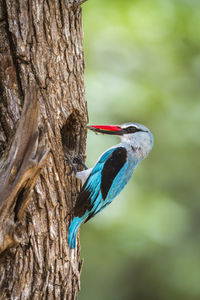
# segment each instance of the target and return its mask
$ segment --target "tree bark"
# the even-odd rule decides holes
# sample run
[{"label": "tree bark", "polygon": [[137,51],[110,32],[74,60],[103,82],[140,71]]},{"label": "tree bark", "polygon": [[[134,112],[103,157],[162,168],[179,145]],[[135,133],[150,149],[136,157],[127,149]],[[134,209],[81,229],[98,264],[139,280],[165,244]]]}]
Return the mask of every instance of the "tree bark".
[{"label": "tree bark", "polygon": [[83,76],[84,72],[84,60],[82,44],[83,35],[80,3],[68,0],[0,0],[0,299],[76,299],[80,286],[80,276],[81,262],[79,258],[79,241],[75,250],[69,250],[67,241],[70,212],[74,204],[80,185],[73,174],[69,175],[70,167],[64,158],[64,151],[72,157],[80,154],[84,159],[86,134],[87,114]]}]

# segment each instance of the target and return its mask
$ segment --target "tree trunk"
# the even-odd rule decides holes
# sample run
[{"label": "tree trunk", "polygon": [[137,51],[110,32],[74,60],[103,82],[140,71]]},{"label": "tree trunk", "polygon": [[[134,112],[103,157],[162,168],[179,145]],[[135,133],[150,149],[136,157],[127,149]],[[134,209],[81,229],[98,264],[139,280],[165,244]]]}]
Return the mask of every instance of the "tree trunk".
[{"label": "tree trunk", "polygon": [[64,158],[64,151],[73,157],[78,154],[84,156],[86,134],[87,110],[85,98],[83,77],[84,69],[84,59],[82,45],[83,36],[80,3],[67,0],[0,0],[0,156],[0,299],[76,299],[80,286],[80,279],[79,242],[75,250],[69,250],[67,241],[70,212],[74,204],[80,185],[73,174],[69,175],[70,167]]}]

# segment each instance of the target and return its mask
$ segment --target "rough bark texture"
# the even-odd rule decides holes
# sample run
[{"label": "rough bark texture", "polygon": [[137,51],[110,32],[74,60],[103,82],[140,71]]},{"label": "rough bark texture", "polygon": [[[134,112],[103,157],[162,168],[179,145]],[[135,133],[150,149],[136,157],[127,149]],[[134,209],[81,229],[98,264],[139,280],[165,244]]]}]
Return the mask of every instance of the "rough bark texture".
[{"label": "rough bark texture", "polygon": [[0,254],[0,299],[76,299],[80,286],[80,275],[79,246],[73,251],[69,250],[67,241],[68,229],[70,218],[64,219],[73,207],[80,184],[73,175],[69,176],[70,167],[64,159],[64,151],[71,155],[84,154],[85,146],[87,115],[83,81],[84,63],[82,44],[83,35],[82,31],[81,8],[77,2],[66,0],[0,0]]}]

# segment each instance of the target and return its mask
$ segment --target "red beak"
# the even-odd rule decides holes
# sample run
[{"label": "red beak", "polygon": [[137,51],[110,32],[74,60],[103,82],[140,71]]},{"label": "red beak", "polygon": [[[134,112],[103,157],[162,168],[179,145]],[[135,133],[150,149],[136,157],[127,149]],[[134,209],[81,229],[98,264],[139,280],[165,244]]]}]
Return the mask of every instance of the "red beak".
[{"label": "red beak", "polygon": [[95,125],[93,126],[87,126],[87,128],[95,132],[103,133],[104,134],[117,135],[121,135],[122,133],[122,129],[117,125]]}]

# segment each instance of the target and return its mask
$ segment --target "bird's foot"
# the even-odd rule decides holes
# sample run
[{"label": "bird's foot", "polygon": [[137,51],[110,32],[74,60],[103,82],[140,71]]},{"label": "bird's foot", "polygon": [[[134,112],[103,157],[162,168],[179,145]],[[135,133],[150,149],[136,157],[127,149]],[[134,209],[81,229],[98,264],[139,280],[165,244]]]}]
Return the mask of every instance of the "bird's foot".
[{"label": "bird's foot", "polygon": [[82,157],[79,155],[78,155],[74,158],[74,162],[78,164],[79,164],[84,167],[85,170],[89,169],[88,168],[82,160]]},{"label": "bird's foot", "polygon": [[85,170],[89,169],[87,167],[82,160],[81,156],[79,155],[75,155],[77,156],[72,159],[70,158],[68,154],[64,153],[66,154],[64,154],[66,161],[67,159],[70,164],[72,168],[72,172],[69,172],[71,173],[67,175],[71,175],[73,171],[75,174],[76,175],[78,171],[76,166],[75,165],[75,164],[79,164],[85,168]]},{"label": "bird's foot", "polygon": [[72,168],[72,171],[67,175],[71,175],[73,171],[75,174],[75,176],[78,171],[71,158],[65,153],[64,156],[67,161],[68,159],[68,161],[70,164]]}]

